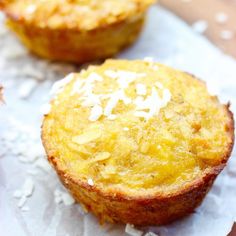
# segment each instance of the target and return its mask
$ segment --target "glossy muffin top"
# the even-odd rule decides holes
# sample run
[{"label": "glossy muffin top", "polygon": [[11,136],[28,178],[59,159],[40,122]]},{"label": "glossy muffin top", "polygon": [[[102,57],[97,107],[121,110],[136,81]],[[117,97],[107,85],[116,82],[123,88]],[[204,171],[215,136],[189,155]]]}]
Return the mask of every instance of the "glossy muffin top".
[{"label": "glossy muffin top", "polygon": [[0,6],[1,4],[7,14],[14,19],[36,25],[42,28],[49,28],[56,29],[60,28],[86,30],[91,30],[99,27],[103,27],[129,19],[143,13],[155,0],[0,0]]},{"label": "glossy muffin top", "polygon": [[58,167],[73,178],[87,181],[101,189],[108,191],[115,188],[127,193],[138,193],[144,190],[149,190],[148,195],[152,192],[172,192],[196,180],[211,168],[225,162],[232,148],[233,138],[233,120],[227,106],[221,105],[216,97],[209,94],[204,83],[187,74],[153,62],[143,61],[107,60],[102,66],[92,66],[78,74],[71,74],[63,80],[55,84],[53,88],[54,98],[51,103],[51,110],[44,120],[42,137],[49,158],[56,158]]}]

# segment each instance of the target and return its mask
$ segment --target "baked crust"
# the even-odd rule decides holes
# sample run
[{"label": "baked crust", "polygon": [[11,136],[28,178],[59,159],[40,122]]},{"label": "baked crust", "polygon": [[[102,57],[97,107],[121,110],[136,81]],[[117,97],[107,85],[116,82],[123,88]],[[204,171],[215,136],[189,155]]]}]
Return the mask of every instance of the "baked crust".
[{"label": "baked crust", "polygon": [[93,13],[86,17],[77,16],[72,17],[74,13],[72,9],[71,14],[71,21],[63,23],[64,16],[57,16],[58,22],[52,19],[53,24],[50,24],[45,21],[35,13],[35,17],[27,17],[21,14],[25,12],[18,13],[10,7],[12,3],[9,1],[0,1],[0,5],[7,16],[7,25],[17,36],[26,47],[38,56],[51,60],[59,61],[72,62],[80,64],[86,62],[111,57],[134,42],[140,33],[144,23],[147,8],[155,1],[153,0],[149,0],[143,1],[135,0],[136,7],[131,11],[126,13],[124,8],[124,14],[120,13],[119,15],[116,15],[110,19],[109,13],[106,17],[99,19],[100,12],[94,12],[94,21],[87,23],[84,19],[92,17]]},{"label": "baked crust", "polygon": [[84,179],[77,178],[65,169],[57,156],[52,155],[53,151],[51,149],[52,147],[48,144],[47,133],[47,115],[42,126],[42,139],[49,161],[55,169],[62,183],[70,192],[74,198],[84,206],[87,210],[92,212],[100,219],[101,223],[106,221],[114,223],[119,222],[143,226],[150,225],[161,225],[169,223],[193,212],[196,207],[200,205],[205,196],[210,189],[216,178],[221,171],[225,166],[233,148],[234,140],[234,122],[233,115],[229,108],[229,104],[222,106],[228,119],[227,128],[227,132],[230,136],[230,141],[227,146],[227,149],[222,157],[220,162],[216,165],[210,166],[204,170],[198,178],[181,187],[171,192],[162,192],[148,194],[147,191],[139,194],[132,194],[116,189],[101,189],[96,184],[92,186]]},{"label": "baked crust", "polygon": [[57,61],[73,62],[80,64],[91,61],[111,57],[134,42],[138,36],[143,26],[145,15],[141,15],[133,21],[124,21],[102,29],[97,29],[90,31],[81,33],[76,30],[68,29],[61,29],[55,30],[47,29],[43,29],[30,25],[20,23],[10,19],[7,21],[7,25],[14,31],[22,42],[32,52],[39,56],[50,60]]}]

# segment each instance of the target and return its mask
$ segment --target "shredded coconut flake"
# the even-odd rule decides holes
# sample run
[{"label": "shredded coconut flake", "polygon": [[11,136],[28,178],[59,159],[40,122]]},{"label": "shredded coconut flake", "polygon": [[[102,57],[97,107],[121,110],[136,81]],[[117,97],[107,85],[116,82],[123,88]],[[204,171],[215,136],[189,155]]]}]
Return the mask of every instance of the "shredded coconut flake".
[{"label": "shredded coconut flake", "polygon": [[27,197],[23,195],[20,199],[17,205],[19,208],[22,208],[26,202],[27,201]]},{"label": "shredded coconut flake", "polygon": [[159,82],[155,82],[155,86],[160,89],[164,89],[163,85]]},{"label": "shredded coconut flake", "polygon": [[143,232],[135,228],[134,227],[134,226],[130,224],[126,224],[125,231],[128,235],[133,236],[140,236],[144,233]]},{"label": "shredded coconut flake", "polygon": [[40,113],[43,115],[48,115],[50,113],[51,109],[51,104],[49,103],[47,104],[42,105],[40,109]]},{"label": "shredded coconut flake", "polygon": [[59,204],[63,201],[61,197],[55,197],[54,200],[55,203],[58,204]]},{"label": "shredded coconut flake", "polygon": [[117,77],[117,72],[113,70],[107,70],[103,73],[108,77],[109,77],[113,79],[116,79]]},{"label": "shredded coconut flake", "polygon": [[34,188],[34,183],[32,179],[31,178],[27,178],[24,183],[22,189],[18,190],[16,190],[13,194],[13,195],[15,198],[19,198],[19,201],[17,205],[20,208],[22,208],[25,204],[27,200],[27,198],[28,198],[33,194]]},{"label": "shredded coconut flake", "polygon": [[101,103],[99,96],[91,93],[92,94],[90,94],[87,96],[81,98],[82,102],[81,105],[84,107],[92,107],[98,105],[102,104]]},{"label": "shredded coconut flake", "polygon": [[75,95],[74,94],[82,92],[80,91],[82,88],[82,86],[84,86],[85,81],[79,78],[78,77],[73,86],[73,88],[71,92],[71,96]]},{"label": "shredded coconut flake", "polygon": [[36,8],[37,10],[36,5],[32,5],[34,4],[30,5],[26,8],[26,12],[29,14],[33,14],[36,10]]},{"label": "shredded coconut flake", "polygon": [[104,115],[106,116],[110,116],[112,113],[113,109],[117,106],[119,99],[119,97],[115,94],[112,96],[111,97],[106,106],[104,110]]},{"label": "shredded coconut flake", "polygon": [[118,72],[118,77],[116,78],[118,78],[117,82],[118,82],[120,88],[123,89],[129,88],[127,87],[134,81],[139,78],[145,77],[147,75],[143,73],[142,74],[140,73],[131,72],[123,71],[118,71],[117,74]]},{"label": "shredded coconut flake", "polygon": [[52,88],[50,92],[51,95],[54,96],[61,92],[66,85],[72,81],[74,77],[74,73],[71,73],[63,79],[56,82],[54,84],[52,87]]},{"label": "shredded coconut flake", "polygon": [[21,84],[18,90],[18,92],[19,98],[26,99],[28,98],[36,87],[37,86],[37,82],[34,80],[29,79],[27,80]]},{"label": "shredded coconut flake", "polygon": [[32,179],[31,178],[27,178],[23,186],[23,189],[22,189],[24,196],[29,197],[33,194],[34,188],[34,183]]},{"label": "shredded coconut flake", "polygon": [[91,112],[89,118],[90,121],[96,121],[102,116],[103,112],[103,108],[101,106],[97,105],[95,105],[91,110]]},{"label": "shredded coconut flake", "polygon": [[112,94],[111,95],[110,99],[107,104],[104,110],[104,115],[108,117],[110,117],[112,114],[113,110],[117,105],[119,101],[123,101],[126,105],[131,103],[131,99],[126,96],[124,90],[119,90],[117,91]]},{"label": "shredded coconut flake", "polygon": [[88,181],[87,181],[90,186],[94,186],[94,183],[92,179],[90,178],[89,177]]},{"label": "shredded coconut flake", "polygon": [[63,193],[62,193],[61,197],[63,202],[65,206],[70,206],[74,204],[75,202],[75,201],[71,195],[69,193],[65,192]]},{"label": "shredded coconut flake", "polygon": [[137,97],[135,101],[136,106],[136,110],[134,113],[135,116],[140,117],[145,119],[149,119],[155,115],[159,114],[159,110],[167,105],[171,98],[171,94],[169,90],[168,89],[164,89],[163,92],[163,97],[161,98],[158,93],[155,87],[154,88],[153,86],[151,95],[149,95],[144,101],[143,97]]},{"label": "shredded coconut flake", "polygon": [[138,95],[146,95],[147,90],[146,89],[146,85],[139,83],[136,85],[136,91]]},{"label": "shredded coconut flake", "polygon": [[98,74],[93,72],[88,76],[87,80],[88,80],[92,83],[98,81],[103,81],[103,78]]},{"label": "shredded coconut flake", "polygon": [[66,206],[70,206],[74,204],[75,202],[75,201],[72,196],[68,193],[60,190],[61,189],[56,189],[54,192],[54,202],[57,204],[59,204],[63,202],[64,205]]}]

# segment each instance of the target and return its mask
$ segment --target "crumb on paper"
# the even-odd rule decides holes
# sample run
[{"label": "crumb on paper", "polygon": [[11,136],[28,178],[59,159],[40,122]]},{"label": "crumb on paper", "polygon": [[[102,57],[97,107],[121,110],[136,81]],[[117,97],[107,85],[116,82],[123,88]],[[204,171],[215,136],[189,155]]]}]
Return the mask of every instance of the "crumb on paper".
[{"label": "crumb on paper", "polygon": [[22,189],[23,193],[26,197],[30,197],[33,193],[35,186],[34,182],[33,182],[32,178],[28,177],[25,181],[25,182]]},{"label": "crumb on paper", "polygon": [[51,168],[51,167],[47,160],[43,158],[38,159],[35,163],[35,166],[46,172],[50,172]]},{"label": "crumb on paper", "polygon": [[70,206],[74,204],[75,202],[75,201],[71,195],[69,193],[65,192],[63,193],[62,194],[62,200],[65,206]]},{"label": "crumb on paper", "polygon": [[33,178],[27,177],[29,178],[26,178],[24,183],[21,189],[15,190],[13,194],[13,197],[19,199],[17,206],[22,209],[25,204],[28,198],[31,197],[34,191],[35,187],[35,185],[32,179]]},{"label": "crumb on paper", "polygon": [[36,80],[28,79],[26,80],[22,83],[18,89],[18,94],[19,98],[23,99],[27,99],[32,93],[35,88],[36,88],[37,84],[38,84]]},{"label": "crumb on paper", "polygon": [[143,232],[135,228],[134,227],[134,226],[130,224],[126,224],[125,231],[128,235],[133,236],[142,236]]},{"label": "crumb on paper", "polygon": [[17,205],[19,208],[22,208],[26,202],[27,201],[27,197],[23,195],[20,199]]},{"label": "crumb on paper", "polygon": [[59,189],[56,189],[54,192],[54,202],[57,204],[63,203],[66,206],[70,206],[74,204],[75,202],[74,198],[67,192],[63,191]]}]

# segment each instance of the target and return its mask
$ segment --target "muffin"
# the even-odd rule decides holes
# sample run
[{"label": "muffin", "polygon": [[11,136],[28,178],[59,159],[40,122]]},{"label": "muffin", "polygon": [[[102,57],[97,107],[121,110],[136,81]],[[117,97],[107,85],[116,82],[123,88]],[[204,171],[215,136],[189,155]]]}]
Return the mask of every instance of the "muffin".
[{"label": "muffin", "polygon": [[55,84],[52,90],[53,95],[50,112],[45,116],[42,127],[42,139],[49,161],[57,172],[62,182],[76,200],[82,204],[87,210],[93,212],[102,221],[130,223],[136,225],[159,225],[168,223],[192,212],[200,204],[212,185],[215,179],[224,167],[231,153],[234,140],[234,125],[233,116],[228,105],[221,105],[216,96],[212,96],[208,93],[205,83],[186,73],[175,70],[166,66],[148,61],[108,60],[100,66],[91,66],[86,70],[68,75],[65,79]]},{"label": "muffin", "polygon": [[142,28],[148,7],[156,1],[154,0],[83,0],[52,0],[48,1],[44,0],[0,0],[0,5],[7,17],[7,24],[16,34],[19,38],[31,51],[40,56],[52,60],[82,63],[98,59],[102,59],[113,56],[121,50],[134,42],[139,34]]}]

